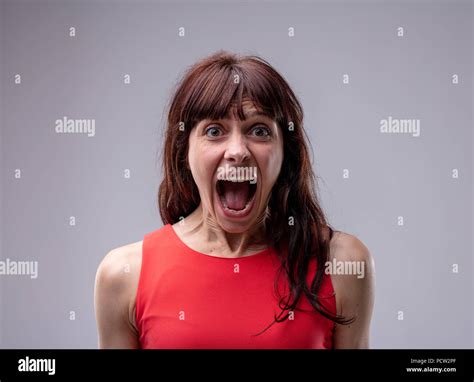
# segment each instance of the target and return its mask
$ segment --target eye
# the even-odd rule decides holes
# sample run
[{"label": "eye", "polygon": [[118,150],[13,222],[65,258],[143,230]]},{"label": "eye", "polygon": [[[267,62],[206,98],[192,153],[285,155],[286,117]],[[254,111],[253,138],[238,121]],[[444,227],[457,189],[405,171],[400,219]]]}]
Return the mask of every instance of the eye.
[{"label": "eye", "polygon": [[252,128],[251,132],[254,133],[255,133],[254,136],[263,138],[267,137],[271,135],[270,131],[267,127],[263,125],[260,125],[253,128]]},{"label": "eye", "polygon": [[211,137],[209,138],[214,138],[219,136],[219,132],[221,132],[220,128],[217,126],[209,126],[205,131],[206,136]]}]

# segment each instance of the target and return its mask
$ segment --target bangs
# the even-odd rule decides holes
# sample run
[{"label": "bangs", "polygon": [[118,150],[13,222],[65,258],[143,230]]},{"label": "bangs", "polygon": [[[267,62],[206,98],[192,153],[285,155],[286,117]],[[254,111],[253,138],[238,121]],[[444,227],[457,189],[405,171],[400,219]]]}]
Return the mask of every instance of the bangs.
[{"label": "bangs", "polygon": [[182,105],[181,121],[185,121],[194,127],[198,122],[206,119],[215,120],[232,117],[242,121],[246,119],[243,109],[244,101],[251,102],[257,111],[277,121],[282,121],[286,113],[284,109],[285,102],[281,88],[270,71],[271,67],[265,68],[260,65],[254,65],[250,62],[244,62],[236,65],[224,63],[215,63],[204,68],[191,81],[187,95]]}]

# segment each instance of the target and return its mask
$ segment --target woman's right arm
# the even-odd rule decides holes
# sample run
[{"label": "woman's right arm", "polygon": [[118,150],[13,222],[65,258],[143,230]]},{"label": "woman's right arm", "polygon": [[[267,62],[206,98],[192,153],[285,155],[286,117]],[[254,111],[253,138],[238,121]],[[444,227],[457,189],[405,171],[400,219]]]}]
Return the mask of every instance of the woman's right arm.
[{"label": "woman's right arm", "polygon": [[94,302],[98,333],[98,347],[102,349],[111,348],[129,348],[133,349],[140,348],[137,331],[134,320],[135,296],[140,271],[141,257],[141,243],[134,243],[129,245],[112,250],[104,257],[97,270],[95,282]]}]

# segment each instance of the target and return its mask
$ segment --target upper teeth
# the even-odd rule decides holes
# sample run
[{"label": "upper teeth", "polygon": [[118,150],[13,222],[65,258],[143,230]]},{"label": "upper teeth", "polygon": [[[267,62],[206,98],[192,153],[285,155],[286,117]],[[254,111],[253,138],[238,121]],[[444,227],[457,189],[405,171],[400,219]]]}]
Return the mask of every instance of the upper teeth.
[{"label": "upper teeth", "polygon": [[220,179],[218,180],[222,180],[234,182],[241,182],[250,181],[252,183],[256,183],[257,179],[255,178],[242,178],[230,177],[226,177],[228,178]]}]

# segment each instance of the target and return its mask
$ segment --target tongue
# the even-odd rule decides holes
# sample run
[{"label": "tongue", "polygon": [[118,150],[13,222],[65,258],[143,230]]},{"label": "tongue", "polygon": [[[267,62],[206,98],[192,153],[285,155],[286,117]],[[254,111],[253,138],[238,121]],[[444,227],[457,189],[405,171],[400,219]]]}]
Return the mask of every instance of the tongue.
[{"label": "tongue", "polygon": [[235,210],[242,210],[245,206],[248,199],[249,193],[249,186],[248,182],[233,182],[225,181],[223,186],[224,192],[224,197],[226,201],[228,208]]}]

